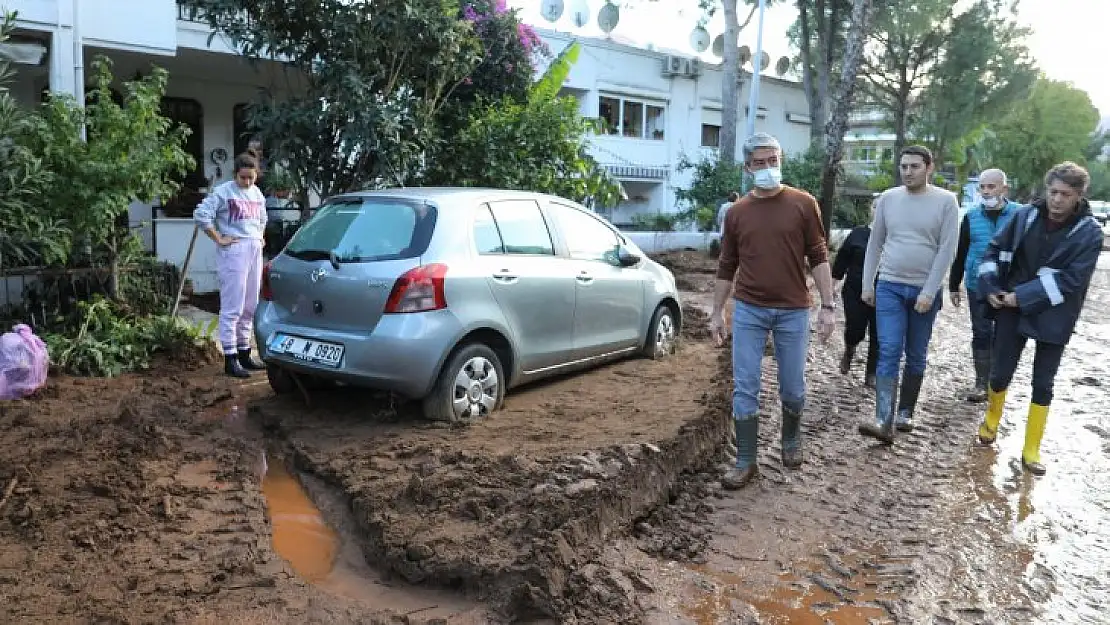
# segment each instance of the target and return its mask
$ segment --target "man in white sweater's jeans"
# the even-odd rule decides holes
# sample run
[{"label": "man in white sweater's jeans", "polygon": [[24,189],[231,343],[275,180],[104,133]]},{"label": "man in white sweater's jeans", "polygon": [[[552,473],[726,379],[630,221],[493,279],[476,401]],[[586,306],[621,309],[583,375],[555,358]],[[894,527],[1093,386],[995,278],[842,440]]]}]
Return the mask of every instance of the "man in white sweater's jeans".
[{"label": "man in white sweater's jeans", "polygon": [[[901,151],[899,164],[903,186],[889,189],[878,197],[864,265],[862,300],[876,308],[879,357],[876,374],[876,419],[860,424],[859,433],[892,445],[895,428],[904,432],[912,431],[912,419],[926,368],[928,348],[935,318],[942,305],[941,288],[958,245],[959,211],[956,196],[951,192],[929,184],[934,172],[932,153],[926,147],[910,146]],[[894,408],[900,362],[904,350],[905,362],[897,412]]]}]

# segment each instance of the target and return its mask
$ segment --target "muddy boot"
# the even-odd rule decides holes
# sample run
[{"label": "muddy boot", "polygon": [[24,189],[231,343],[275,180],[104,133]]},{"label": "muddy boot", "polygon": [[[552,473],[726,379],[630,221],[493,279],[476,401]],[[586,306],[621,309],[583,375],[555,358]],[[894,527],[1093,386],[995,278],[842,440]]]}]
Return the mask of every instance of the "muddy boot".
[{"label": "muddy boot", "polygon": [[847,375],[850,371],[856,347],[855,345],[846,346],[844,352],[840,360],[839,369],[841,374]]},{"label": "muddy boot", "polygon": [[252,357],[252,350],[248,348],[238,350],[238,361],[242,368],[249,371],[261,371],[266,369],[266,365]]},{"label": "muddy boot", "polygon": [[867,373],[865,377],[864,383],[866,388],[874,389],[876,384],[876,375],[873,373]]},{"label": "muddy boot", "polygon": [[996,391],[992,389],[988,386],[988,406],[982,423],[978,431],[978,441],[980,445],[990,445],[994,443],[997,436],[997,432],[1002,416],[1007,392],[1006,390]]},{"label": "muddy boot", "polygon": [[1049,410],[1049,406],[1030,403],[1026,426],[1024,446],[1022,453],[1022,467],[1037,477],[1046,474],[1046,467],[1042,464],[1040,456],[1040,446],[1045,429]]},{"label": "muddy boot", "polygon": [[894,404],[898,378],[876,377],[876,412],[874,420],[860,424],[858,430],[860,434],[874,438],[888,445],[894,444]]},{"label": "muddy boot", "polygon": [[243,368],[239,361],[238,355],[225,355],[225,367],[224,371],[227,376],[243,379],[249,378],[251,374]]},{"label": "muddy boot", "polygon": [[801,424],[802,413],[800,409],[796,410],[784,404],[782,408],[781,453],[781,460],[784,467],[793,469],[800,467],[803,463]]},{"label": "muddy boot", "polygon": [[734,417],[734,421],[737,441],[736,465],[725,474],[721,481],[724,488],[730,490],[737,490],[744,487],[757,475],[758,469],[757,463],[759,418],[758,414]]},{"label": "muddy boot", "polygon": [[898,404],[898,410],[895,419],[895,427],[900,432],[910,432],[914,430],[913,416],[923,380],[923,375],[904,374]]},{"label": "muddy boot", "polygon": [[966,395],[966,400],[973,403],[984,403],[987,399],[987,387],[990,373],[991,357],[991,350],[977,350],[973,352],[975,375],[975,385],[973,390]]}]

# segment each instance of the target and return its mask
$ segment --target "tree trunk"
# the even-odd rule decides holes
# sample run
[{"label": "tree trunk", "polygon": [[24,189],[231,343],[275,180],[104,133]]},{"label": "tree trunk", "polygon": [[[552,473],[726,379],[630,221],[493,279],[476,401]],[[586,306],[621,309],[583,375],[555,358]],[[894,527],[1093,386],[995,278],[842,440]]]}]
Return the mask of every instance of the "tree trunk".
[{"label": "tree trunk", "polygon": [[893,150],[893,171],[892,173],[895,186],[901,184],[900,169],[900,155],[903,148],[906,147],[906,122],[907,114],[906,110],[907,106],[905,97],[900,96],[899,101],[894,104],[894,120],[895,140]]},{"label": "tree trunk", "polygon": [[843,147],[843,138],[848,128],[848,118],[857,84],[856,78],[862,62],[864,45],[870,30],[873,0],[853,0],[850,26],[846,38],[841,77],[832,103],[830,117],[825,129],[825,162],[822,174],[820,204],[822,212],[822,221],[827,237],[831,231],[832,220],[835,207],[836,185],[841,163]]},{"label": "tree trunk", "polygon": [[800,38],[799,45],[802,64],[802,81],[809,108],[811,143],[815,145],[823,139],[824,125],[824,102],[817,96],[815,80],[815,68],[812,47],[812,39],[811,18],[808,8],[808,0],[797,0],[797,5],[799,16]]},{"label": "tree trunk", "polygon": [[723,0],[725,23],[722,82],[722,121],[720,134],[719,159],[722,163],[732,165],[736,160],[737,132],[739,100],[738,77],[739,77],[738,48],[739,24],[737,10],[737,0]]}]

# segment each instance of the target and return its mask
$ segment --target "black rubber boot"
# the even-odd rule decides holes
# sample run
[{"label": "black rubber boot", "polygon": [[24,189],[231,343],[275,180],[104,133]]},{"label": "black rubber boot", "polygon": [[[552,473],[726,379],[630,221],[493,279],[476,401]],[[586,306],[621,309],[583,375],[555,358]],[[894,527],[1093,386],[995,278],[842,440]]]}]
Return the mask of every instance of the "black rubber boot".
[{"label": "black rubber boot", "polygon": [[846,346],[839,364],[839,370],[841,374],[847,375],[850,371],[853,360],[856,347],[854,344],[850,346]]},{"label": "black rubber boot", "polygon": [[252,356],[252,350],[249,348],[238,350],[238,361],[242,368],[251,371],[261,371],[266,369],[266,364],[256,360]]},{"label": "black rubber boot", "polygon": [[923,376],[906,374],[903,378],[898,404],[898,408],[895,425],[899,432],[911,432],[914,428],[913,417],[923,380]]},{"label": "black rubber boot", "polygon": [[802,448],[802,440],[801,427],[802,412],[783,405],[782,410],[781,453],[781,461],[784,467],[793,469],[802,466],[804,458]]},{"label": "black rubber boot", "polygon": [[967,401],[974,403],[984,403],[987,399],[987,387],[989,379],[991,362],[991,351],[978,349],[973,352],[975,375],[975,389],[966,396]]},{"label": "black rubber boot", "polygon": [[894,443],[894,407],[896,402],[898,378],[876,377],[875,420],[862,422],[858,428],[860,434],[876,439],[890,446]]},{"label": "black rubber boot", "polygon": [[243,379],[249,378],[251,374],[243,368],[239,361],[239,357],[236,355],[225,355],[225,374],[231,377]]}]

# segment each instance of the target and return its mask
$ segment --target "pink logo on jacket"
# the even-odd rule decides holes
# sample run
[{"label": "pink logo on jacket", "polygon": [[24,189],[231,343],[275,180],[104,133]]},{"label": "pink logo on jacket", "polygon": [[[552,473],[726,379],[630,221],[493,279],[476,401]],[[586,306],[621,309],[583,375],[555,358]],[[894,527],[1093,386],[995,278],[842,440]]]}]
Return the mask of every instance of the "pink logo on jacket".
[{"label": "pink logo on jacket", "polygon": [[255,200],[249,200],[233,198],[227,199],[228,211],[228,222],[235,222],[251,220],[261,220],[264,209],[264,202]]}]

